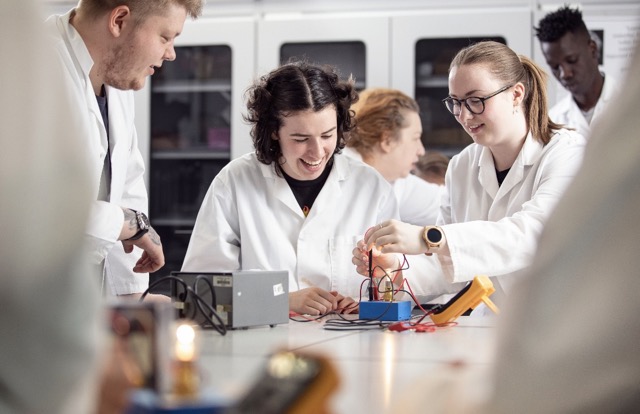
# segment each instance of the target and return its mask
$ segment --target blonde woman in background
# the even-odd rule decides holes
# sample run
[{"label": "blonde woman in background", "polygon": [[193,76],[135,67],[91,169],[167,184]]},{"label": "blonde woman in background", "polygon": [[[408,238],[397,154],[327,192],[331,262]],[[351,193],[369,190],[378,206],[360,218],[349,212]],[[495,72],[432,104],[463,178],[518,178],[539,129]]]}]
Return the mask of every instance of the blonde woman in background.
[{"label": "blonde woman in background", "polygon": [[352,108],[356,115],[356,126],[350,133],[344,153],[360,160],[373,167],[392,185],[400,206],[400,219],[404,222],[422,226],[435,223],[439,212],[441,190],[439,186],[427,182],[411,174],[420,156],[426,154],[421,140],[422,130],[418,105],[415,100],[398,90],[379,88],[363,90],[358,101]]}]

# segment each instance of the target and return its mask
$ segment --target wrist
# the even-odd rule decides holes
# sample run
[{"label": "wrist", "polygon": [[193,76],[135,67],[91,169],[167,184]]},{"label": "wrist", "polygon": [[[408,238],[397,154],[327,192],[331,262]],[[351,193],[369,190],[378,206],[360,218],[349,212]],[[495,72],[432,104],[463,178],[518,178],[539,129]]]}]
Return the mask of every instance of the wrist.
[{"label": "wrist", "polygon": [[136,226],[136,233],[125,241],[134,241],[139,239],[149,232],[150,227],[151,229],[150,223],[147,217],[143,212],[130,209],[134,214]]},{"label": "wrist", "polygon": [[425,255],[431,255],[434,253],[438,253],[444,244],[445,242],[445,236],[443,231],[441,227],[437,226],[424,226],[421,236],[423,241],[426,246]]}]

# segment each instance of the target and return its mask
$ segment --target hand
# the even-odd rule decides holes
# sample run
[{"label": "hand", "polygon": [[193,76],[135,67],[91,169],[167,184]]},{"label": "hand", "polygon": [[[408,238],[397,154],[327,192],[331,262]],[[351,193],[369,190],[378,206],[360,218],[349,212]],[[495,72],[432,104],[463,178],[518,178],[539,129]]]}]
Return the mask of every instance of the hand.
[{"label": "hand", "polygon": [[[163,294],[155,294],[149,293],[144,297],[144,302],[167,303],[171,303],[172,298]],[[119,299],[135,301],[139,301],[142,296],[142,291],[137,293],[125,294],[118,295]]]},{"label": "hand", "polygon": [[344,314],[348,314],[357,313],[359,309],[358,303],[352,298],[343,296],[335,291],[329,292],[334,295],[338,301],[336,310],[340,313]]},{"label": "hand", "polygon": [[299,314],[305,314],[317,316],[325,314],[338,308],[338,298],[332,293],[317,287],[311,287],[289,293],[289,306],[290,310]]},{"label": "hand", "polygon": [[[371,267],[372,267],[374,277],[382,277],[386,274],[384,270],[391,269],[399,269],[400,267],[399,263],[401,263],[395,254],[382,254],[378,248],[372,248],[372,254],[373,258]],[[356,267],[356,271],[360,274],[366,277],[369,277],[369,252],[364,241],[360,239],[352,252],[353,255],[352,262]]]},{"label": "hand", "polygon": [[382,253],[387,253],[420,254],[427,251],[427,246],[422,237],[423,227],[409,224],[395,220],[390,220],[381,223],[368,230],[365,236],[365,245],[370,249],[375,246],[380,249]]},{"label": "hand", "polygon": [[143,253],[141,257],[137,262],[133,269],[134,272],[139,273],[155,272],[165,265],[165,259],[160,238],[153,228],[149,228],[149,230],[144,236],[137,240],[122,240],[123,247],[125,252],[129,253],[133,251],[133,246],[137,246],[143,250]]}]

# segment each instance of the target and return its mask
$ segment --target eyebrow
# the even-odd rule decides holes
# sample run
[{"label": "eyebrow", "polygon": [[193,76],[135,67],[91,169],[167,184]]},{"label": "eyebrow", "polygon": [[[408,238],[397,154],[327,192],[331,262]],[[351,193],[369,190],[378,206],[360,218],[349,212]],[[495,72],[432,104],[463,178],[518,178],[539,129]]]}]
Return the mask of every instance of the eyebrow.
[{"label": "eyebrow", "polygon": [[[477,95],[479,92],[480,91],[476,89],[470,91],[465,94],[463,99],[468,97],[472,97],[477,96]],[[459,98],[455,95],[450,94],[451,97],[458,99]]]},{"label": "eyebrow", "polygon": [[[292,133],[288,135],[292,137],[308,137],[312,135],[310,134],[296,133]],[[321,135],[325,135],[335,130],[338,127],[333,127],[328,130],[321,133]]]}]

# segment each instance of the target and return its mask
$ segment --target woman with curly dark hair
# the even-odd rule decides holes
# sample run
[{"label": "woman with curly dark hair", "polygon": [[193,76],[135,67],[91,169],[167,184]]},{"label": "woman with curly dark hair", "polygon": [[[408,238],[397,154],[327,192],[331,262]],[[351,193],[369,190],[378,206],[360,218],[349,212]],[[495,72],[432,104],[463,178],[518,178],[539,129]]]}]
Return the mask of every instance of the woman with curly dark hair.
[{"label": "woman with curly dark hair", "polygon": [[230,162],[216,177],[210,187],[199,212],[182,270],[199,272],[243,269],[288,270],[290,310],[299,313],[318,315],[332,311],[355,310],[353,297],[359,297],[361,280],[351,262],[351,248],[370,226],[386,218],[398,217],[398,207],[391,186],[369,166],[339,154],[345,145],[345,135],[353,126],[350,105],[358,99],[352,80],[341,80],[333,67],[294,62],[279,67],[257,81],[248,89],[248,113],[245,118],[252,126],[252,135],[255,151]]}]

